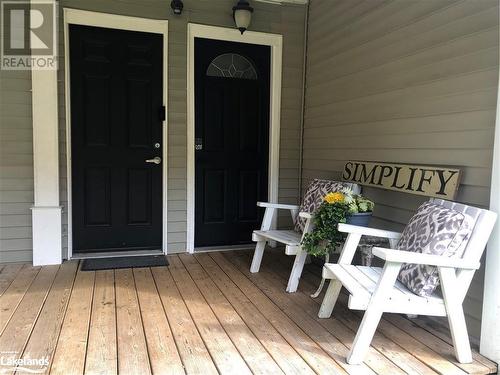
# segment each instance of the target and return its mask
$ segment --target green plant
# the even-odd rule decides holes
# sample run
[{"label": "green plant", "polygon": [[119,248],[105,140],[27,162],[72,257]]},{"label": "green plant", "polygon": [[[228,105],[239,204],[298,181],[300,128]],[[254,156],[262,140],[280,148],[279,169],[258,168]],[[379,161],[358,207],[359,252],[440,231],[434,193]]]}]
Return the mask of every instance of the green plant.
[{"label": "green plant", "polygon": [[315,256],[324,256],[341,244],[344,240],[344,234],[338,231],[337,227],[339,223],[345,223],[348,210],[348,205],[340,202],[330,203],[324,201],[318,209],[313,219],[313,222],[315,226],[312,232],[306,233],[302,241],[302,246],[308,254]]},{"label": "green plant", "polygon": [[345,194],[345,200],[348,205],[348,210],[350,214],[357,213],[372,212],[374,207],[374,202],[366,198],[361,195],[350,194]]},{"label": "green plant", "polygon": [[348,216],[353,214],[373,211],[374,203],[361,195],[354,194],[351,189],[346,188],[341,192],[332,192],[327,194],[324,198],[324,200],[314,215],[313,221],[314,227],[313,231],[305,234],[302,242],[302,246],[308,254],[315,256],[324,256],[333,250],[345,240],[345,234],[338,231],[338,223],[346,223]]}]

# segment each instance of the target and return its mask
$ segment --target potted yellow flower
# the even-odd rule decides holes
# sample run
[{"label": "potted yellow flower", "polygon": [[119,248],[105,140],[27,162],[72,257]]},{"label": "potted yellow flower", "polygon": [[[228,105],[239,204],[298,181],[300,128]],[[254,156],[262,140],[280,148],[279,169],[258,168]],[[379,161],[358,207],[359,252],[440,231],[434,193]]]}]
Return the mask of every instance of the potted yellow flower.
[{"label": "potted yellow flower", "polygon": [[338,231],[338,223],[345,223],[366,226],[372,214],[374,203],[370,200],[360,195],[355,194],[349,189],[345,189],[339,192],[331,192],[324,196],[324,200],[314,215],[314,230],[304,236],[302,243],[303,248],[310,254],[314,256],[323,256],[330,253],[343,242],[345,238],[344,234]]}]

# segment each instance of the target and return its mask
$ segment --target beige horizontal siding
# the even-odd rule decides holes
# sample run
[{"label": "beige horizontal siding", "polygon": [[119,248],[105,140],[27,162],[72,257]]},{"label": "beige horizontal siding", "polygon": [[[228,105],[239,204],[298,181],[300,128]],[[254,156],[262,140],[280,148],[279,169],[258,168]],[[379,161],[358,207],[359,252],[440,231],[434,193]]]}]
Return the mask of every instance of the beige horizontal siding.
[{"label": "beige horizontal siding", "polygon": [[27,71],[0,71],[0,262],[30,261],[32,245],[31,222],[31,207],[33,203],[33,161],[32,138],[31,101],[31,73]]},{"label": "beige horizontal siding", "polygon": [[[458,166],[464,173],[457,200],[479,206],[488,206],[498,75],[498,4],[497,0],[465,1],[369,0],[311,0],[310,7],[307,49],[305,126],[303,144],[303,184],[316,177],[338,178],[346,160],[361,160]],[[399,230],[425,198],[366,187],[365,194],[376,201],[374,224]],[[478,272],[465,303],[471,335],[478,337],[481,317],[482,272]]]}]

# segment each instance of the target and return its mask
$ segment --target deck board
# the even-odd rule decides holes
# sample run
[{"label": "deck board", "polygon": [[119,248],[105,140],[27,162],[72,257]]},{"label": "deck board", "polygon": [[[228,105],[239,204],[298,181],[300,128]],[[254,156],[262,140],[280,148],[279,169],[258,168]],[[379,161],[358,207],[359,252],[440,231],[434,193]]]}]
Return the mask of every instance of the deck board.
[{"label": "deck board", "polygon": [[0,334],[4,331],[5,327],[30,286],[40,270],[38,267],[25,266],[21,271],[17,273],[15,278],[11,283],[6,291],[0,298]]},{"label": "deck board", "polygon": [[193,256],[187,255],[181,255],[180,257],[184,265],[200,291],[233,342],[248,364],[254,374],[284,374],[277,364],[241,318],[228,300],[224,296]]},{"label": "deck board", "polygon": [[[56,347],[72,289],[78,266],[78,262],[73,261],[64,263],[60,268],[48,295],[25,348],[23,352],[22,358],[42,358],[46,357],[50,363]],[[32,370],[41,370],[45,365],[32,366]]]},{"label": "deck board", "polygon": [[249,280],[220,254],[212,254],[212,259],[214,259],[221,268],[245,294],[249,296],[254,305],[269,319],[271,323],[297,351],[302,357],[316,372],[322,374],[332,370],[339,374],[347,372],[319,346],[319,344],[312,339],[299,327],[255,285]]},{"label": "deck board", "polygon": [[133,274],[132,269],[117,269],[115,273],[116,301],[116,315],[118,358],[118,372],[128,374],[141,374],[146,375],[151,373],[151,368],[148,355],[145,336]]},{"label": "deck board", "polygon": [[[411,356],[407,356],[403,362],[394,357],[393,362],[404,368],[406,372],[410,373],[414,371],[419,374],[428,372],[428,369],[423,368],[413,361],[415,358],[438,373],[445,374],[451,373],[456,374],[462,374],[464,373],[447,358],[438,355],[424,345],[419,342],[406,332],[402,331],[398,327],[388,324],[386,314],[380,323],[377,332],[378,339],[386,338],[382,345],[377,345],[376,341],[371,345],[387,356],[392,354],[388,352],[387,339],[401,349],[397,352],[400,357],[405,351]],[[347,303],[347,297],[341,293],[339,298],[339,302],[335,308],[334,315],[346,324],[356,331],[362,317],[362,313],[350,310],[346,307]],[[319,275],[308,272],[307,267],[301,280],[301,290],[309,288],[312,292],[319,283],[320,279]],[[286,262],[279,262],[268,259],[265,267],[268,267],[276,273],[280,273],[285,281],[288,265],[283,264]],[[323,294],[315,301],[318,305],[318,309],[326,289],[324,287]],[[406,368],[409,364],[412,368]]]},{"label": "deck board", "polygon": [[16,277],[17,275],[24,266],[23,264],[12,264],[14,265],[0,267],[0,296],[4,293],[11,284]]},{"label": "deck board", "polygon": [[[329,332],[331,336],[334,336],[336,341],[342,343],[345,348],[341,348],[339,362],[341,365],[345,366],[345,358],[352,345],[355,331],[351,330],[339,320],[335,318],[329,319],[321,319],[317,317],[318,307],[316,304],[311,304],[311,298],[300,290],[296,293],[286,294],[280,293],[287,284],[286,275],[282,277],[276,273],[281,273],[285,269],[278,267],[274,267],[272,273],[266,266],[262,267],[258,276],[247,271],[242,266],[248,262],[247,256],[232,256],[227,258],[248,277],[292,319],[299,325],[306,321],[314,320],[323,332]],[[365,369],[365,373],[385,373],[398,374],[405,373],[390,360],[386,358],[374,348],[370,348],[365,366],[372,369],[369,371]],[[328,343],[332,342],[330,336],[324,337],[319,336],[314,340],[323,344],[326,338]],[[390,345],[391,341],[385,340],[384,345]],[[314,330],[307,330],[307,332],[318,331],[318,327]],[[362,366],[352,366],[355,370]],[[421,374],[426,374],[424,370]]]},{"label": "deck board", "polygon": [[78,272],[76,276],[61,330],[53,358],[50,364],[52,374],[79,374],[83,373],[85,366],[85,358],[87,347],[88,331],[93,293],[94,289],[94,272]]},{"label": "deck board", "polygon": [[169,257],[171,273],[190,313],[207,347],[215,364],[220,373],[229,375],[239,373],[246,375],[252,374],[250,370],[231,340],[198,289],[183,265],[178,256]]},{"label": "deck board", "polygon": [[[24,350],[33,328],[35,325],[48,293],[55,278],[59,270],[59,266],[48,266],[42,268],[24,295],[22,300],[0,336],[0,350],[4,362],[9,363],[20,358]],[[7,370],[3,373],[14,373],[14,371]]]},{"label": "deck board", "polygon": [[[312,339],[331,357],[347,372],[354,375],[361,374],[377,374],[365,364],[359,366],[346,364],[344,360],[348,353],[348,347],[339,340],[327,330],[318,322],[292,301],[288,296],[281,294],[281,288],[265,283],[261,283],[262,277],[257,284],[266,295],[270,299],[300,328]],[[389,361],[380,361],[386,366],[382,367],[386,370],[391,369],[390,374],[404,374]]]},{"label": "deck board", "polygon": [[[420,341],[415,338],[426,336],[419,331],[419,327],[413,326],[410,320],[405,318],[401,315],[393,314],[385,314],[379,325],[378,332],[383,334],[392,341],[405,349],[414,356],[420,359],[437,372],[443,374],[457,374],[472,373],[476,374],[489,373],[489,369],[476,360],[471,364],[461,364],[456,361],[453,353],[453,349],[448,343],[438,340],[434,335],[432,340]],[[339,298],[339,306],[337,306],[334,315],[344,320],[354,320],[353,325],[356,330],[362,316],[361,312],[353,311],[346,308],[348,296],[341,294]],[[308,272],[307,266],[301,281],[303,289],[307,284],[312,291],[319,284],[320,278],[318,273],[314,273]],[[268,259],[266,265],[274,272],[281,273],[282,277],[286,278],[287,270],[292,264],[286,265],[279,257],[280,261]],[[401,365],[407,365],[408,362],[393,361]],[[322,299],[323,295],[315,301],[319,304]],[[404,326],[406,330],[399,329]]]},{"label": "deck board", "polygon": [[156,286],[150,269],[146,268],[133,269],[137,289],[147,346],[153,373],[176,374],[184,374],[184,370],[181,359],[178,352],[167,317],[164,312],[162,304],[157,292]]},{"label": "deck board", "polygon": [[[192,255],[169,255],[170,267],[160,267],[86,272],[78,271],[78,262],[67,262],[61,266],[33,267],[29,265],[1,265],[0,270],[0,351],[5,359],[30,358],[47,356],[50,363],[46,373],[57,374],[245,374],[352,374],[356,375],[395,374],[487,374],[496,372],[496,364],[475,352],[473,363],[465,365],[456,362],[448,329],[422,318],[411,320],[396,314],[384,316],[363,365],[352,366],[344,362],[363,314],[347,309],[347,296],[342,295],[331,319],[316,318],[321,298],[312,299],[309,295],[319,283],[318,266],[306,266],[298,292],[289,294],[284,291],[293,258],[272,249],[266,253],[259,274],[249,273],[251,251],[215,252]],[[0,365],[2,373],[7,369]]]},{"label": "deck board", "polygon": [[[410,374],[434,374],[438,373],[417,358],[409,351],[395,343],[379,332],[376,332],[374,339],[367,358],[367,364],[379,373],[385,373],[384,368],[379,367],[386,361],[381,361],[380,357],[385,356],[404,371]],[[350,329],[352,333],[346,333],[341,339],[351,347],[353,338],[360,323],[361,319],[344,305],[340,303],[335,306],[334,319],[318,319],[319,322],[336,334],[341,332],[340,328],[344,325]],[[308,309],[316,316],[322,299],[323,295],[314,300],[314,304],[306,303],[312,299],[308,297],[316,288],[319,283],[319,277],[307,272],[307,267],[303,275],[298,293],[294,294],[293,298],[301,298],[301,305]],[[287,283],[289,265],[282,264],[286,262],[280,262],[276,267],[276,255],[267,258],[263,264],[262,270],[263,278],[269,278],[275,283],[279,283],[284,287]],[[339,324],[330,328],[329,325],[338,319]],[[240,257],[231,257],[234,262]],[[327,289],[323,288],[323,293]]]},{"label": "deck board", "polygon": [[[436,373],[405,350],[378,332],[374,336],[373,343],[369,350],[366,360],[367,365],[373,369],[376,373],[384,373],[391,368],[386,366],[398,366],[405,372],[409,374],[436,374]],[[334,317],[327,319],[321,319],[316,316],[319,308],[318,299],[313,305],[309,296],[316,286],[311,284],[309,293],[306,293],[302,287],[298,293],[288,295],[299,305],[313,317],[327,330],[337,337],[350,349],[353,343],[353,339],[360,322],[359,319],[341,306],[336,306]],[[272,271],[266,267],[262,267],[262,279],[267,281],[267,285],[274,285],[275,288],[285,287],[287,283],[287,277],[286,270],[279,267],[273,267]],[[389,361],[391,365],[386,364]]]},{"label": "deck board", "polygon": [[284,372],[288,374],[314,374],[313,370],[310,368],[304,360],[267,319],[252,303],[251,301],[225,273],[221,271],[216,262],[207,254],[196,255],[196,258],[202,265],[205,270],[230,302],[248,326],[273,357]]},{"label": "deck board", "polygon": [[[116,302],[115,295],[114,274],[113,270],[95,271],[95,282],[93,297],[90,302],[91,306],[90,324],[88,332],[88,341],[87,350],[85,356],[85,374],[116,374],[118,371],[118,364],[116,320]],[[87,274],[90,272],[82,272],[82,274]],[[85,306],[88,306],[88,302],[85,302]]]},{"label": "deck board", "polygon": [[181,295],[168,268],[164,267],[153,267],[152,271],[162,302],[164,309],[169,320],[174,338],[181,358],[188,374],[218,374],[217,370],[205,345],[192,319]]},{"label": "deck board", "polygon": [[[413,324],[423,329],[431,334],[429,337],[435,342],[436,341],[433,336],[437,337],[451,346],[453,344],[449,329],[442,323],[438,323],[435,319],[427,319],[417,318],[412,320]],[[488,373],[494,373],[497,371],[497,367],[496,363],[481,355],[477,352],[473,350],[472,355],[474,360],[479,362],[485,366],[486,366]],[[478,347],[474,347],[471,342],[473,349],[478,350]],[[438,318],[443,320],[446,318]]]}]

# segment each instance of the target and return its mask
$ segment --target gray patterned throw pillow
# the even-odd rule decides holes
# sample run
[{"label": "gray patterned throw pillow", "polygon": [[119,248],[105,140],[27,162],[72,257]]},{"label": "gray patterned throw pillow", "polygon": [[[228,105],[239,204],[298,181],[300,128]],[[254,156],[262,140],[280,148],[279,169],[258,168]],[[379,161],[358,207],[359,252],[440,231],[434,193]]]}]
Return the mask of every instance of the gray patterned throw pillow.
[{"label": "gray patterned throw pillow", "polygon": [[[396,248],[400,250],[451,257],[462,255],[475,223],[474,219],[467,215],[431,202],[427,202],[421,205],[404,230]],[[438,268],[433,266],[410,264],[403,264],[397,279],[416,294],[424,297],[431,296],[439,284]]]},{"label": "gray patterned throw pillow", "polygon": [[[323,201],[325,195],[331,192],[335,192],[340,191],[345,188],[351,188],[355,193],[359,193],[359,186],[351,183],[328,180],[320,179],[314,179],[308,186],[301,205],[300,208],[300,212],[305,212],[313,214],[319,207]],[[295,223],[295,231],[303,232],[306,220],[300,217],[298,217]]]}]

